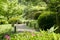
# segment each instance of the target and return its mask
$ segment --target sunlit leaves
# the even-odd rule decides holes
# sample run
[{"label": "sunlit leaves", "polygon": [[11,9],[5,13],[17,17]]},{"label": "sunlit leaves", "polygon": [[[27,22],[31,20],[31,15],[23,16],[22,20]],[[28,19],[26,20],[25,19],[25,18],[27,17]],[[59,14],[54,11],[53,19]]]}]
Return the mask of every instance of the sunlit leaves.
[{"label": "sunlit leaves", "polygon": [[22,14],[22,10],[24,10],[20,8],[20,5],[19,5],[17,0],[14,0],[10,1],[2,2],[0,5],[0,14],[4,16],[9,18],[10,17]]}]

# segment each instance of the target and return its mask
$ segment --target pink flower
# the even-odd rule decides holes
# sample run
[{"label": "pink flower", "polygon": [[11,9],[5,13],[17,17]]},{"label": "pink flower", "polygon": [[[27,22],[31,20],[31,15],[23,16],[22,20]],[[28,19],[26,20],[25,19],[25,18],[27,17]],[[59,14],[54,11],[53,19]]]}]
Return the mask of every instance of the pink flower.
[{"label": "pink flower", "polygon": [[34,32],[33,34],[32,32],[32,36],[35,36]]},{"label": "pink flower", "polygon": [[5,35],[5,38],[8,40],[10,40],[10,36],[9,35]]}]

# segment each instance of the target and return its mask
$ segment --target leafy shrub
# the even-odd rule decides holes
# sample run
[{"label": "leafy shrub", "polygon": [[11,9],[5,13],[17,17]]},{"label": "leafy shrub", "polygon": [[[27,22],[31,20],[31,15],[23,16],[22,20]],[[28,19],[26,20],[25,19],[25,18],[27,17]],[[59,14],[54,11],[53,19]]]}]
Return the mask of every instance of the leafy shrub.
[{"label": "leafy shrub", "polygon": [[25,21],[25,22],[27,26],[36,30],[38,29],[38,25],[37,20],[27,20],[29,21]]},{"label": "leafy shrub", "polygon": [[48,11],[44,11],[39,17],[38,20],[39,28],[46,30],[51,28],[56,22],[56,13]]},{"label": "leafy shrub", "polygon": [[5,20],[0,20],[0,24],[7,24],[9,23]]},{"label": "leafy shrub", "polygon": [[[60,34],[53,33],[49,33],[45,31],[40,31],[42,32],[34,32],[32,33],[28,32],[18,33],[12,34],[14,33],[9,34],[10,38],[10,40],[60,40]],[[4,37],[3,39],[5,40]]]},{"label": "leafy shrub", "polygon": [[21,24],[23,22],[19,21],[19,18],[17,17],[12,17],[14,18],[10,18],[8,22],[11,24],[15,24],[16,23]]},{"label": "leafy shrub", "polygon": [[[25,8],[21,5],[22,6],[19,5],[17,0],[10,0],[12,1],[8,0],[9,1],[5,0],[1,2],[0,3],[0,15],[2,15],[7,18],[7,20],[11,17],[19,15],[17,16],[20,16],[21,15],[24,9]],[[5,1],[7,2],[4,2]]]},{"label": "leafy shrub", "polygon": [[41,13],[39,12],[38,12],[34,14],[34,19],[38,19],[38,18]]},{"label": "leafy shrub", "polygon": [[38,29],[38,25],[37,20],[34,20],[30,22],[32,28],[36,29],[37,30]]}]

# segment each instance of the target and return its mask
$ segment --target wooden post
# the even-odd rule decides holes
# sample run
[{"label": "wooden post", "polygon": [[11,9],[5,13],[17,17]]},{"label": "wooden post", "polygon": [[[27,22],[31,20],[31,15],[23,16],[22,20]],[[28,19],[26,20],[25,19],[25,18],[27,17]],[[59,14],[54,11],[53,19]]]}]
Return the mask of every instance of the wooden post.
[{"label": "wooden post", "polygon": [[14,33],[16,33],[16,26],[14,26]]},{"label": "wooden post", "polygon": [[[18,25],[14,25],[14,33],[16,33],[16,26]],[[18,24],[18,21],[15,23]]]}]

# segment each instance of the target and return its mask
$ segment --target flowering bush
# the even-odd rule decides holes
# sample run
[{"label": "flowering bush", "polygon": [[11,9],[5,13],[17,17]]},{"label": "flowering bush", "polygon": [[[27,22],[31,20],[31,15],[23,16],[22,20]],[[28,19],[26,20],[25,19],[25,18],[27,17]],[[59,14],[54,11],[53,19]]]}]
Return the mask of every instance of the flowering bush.
[{"label": "flowering bush", "polygon": [[4,37],[8,40],[10,40],[10,37],[7,33]]}]

